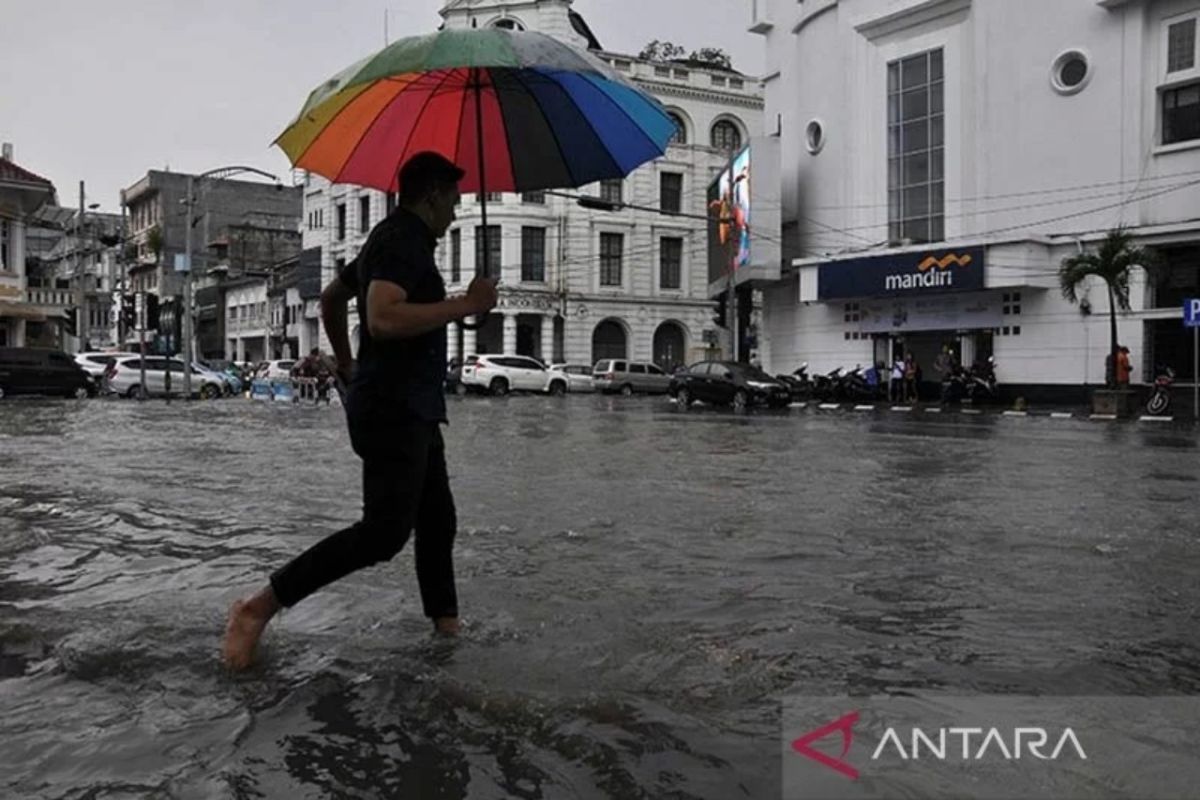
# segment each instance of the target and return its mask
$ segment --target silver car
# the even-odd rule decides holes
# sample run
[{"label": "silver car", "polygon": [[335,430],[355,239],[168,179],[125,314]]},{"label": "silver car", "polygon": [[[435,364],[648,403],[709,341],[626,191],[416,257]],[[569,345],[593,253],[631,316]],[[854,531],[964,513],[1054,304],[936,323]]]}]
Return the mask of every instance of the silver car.
[{"label": "silver car", "polygon": [[558,363],[560,364],[552,364],[549,368],[550,375],[547,390],[552,394],[575,393],[587,393],[595,391],[592,368],[586,365]]},{"label": "silver car", "polygon": [[[172,394],[182,394],[184,362],[180,359],[171,359],[161,356],[134,356],[117,358],[106,368],[105,381],[109,391],[125,397],[137,397],[142,387],[142,362],[145,362],[145,392],[147,396],[161,396],[166,394],[166,377],[169,363]],[[193,369],[191,373],[192,394],[208,399],[220,398],[224,392],[224,381],[197,371]]]},{"label": "silver car", "polygon": [[654,363],[617,359],[605,359],[597,362],[593,369],[593,382],[596,390],[604,393],[617,392],[627,396],[636,393],[664,394],[668,392],[672,378]]}]

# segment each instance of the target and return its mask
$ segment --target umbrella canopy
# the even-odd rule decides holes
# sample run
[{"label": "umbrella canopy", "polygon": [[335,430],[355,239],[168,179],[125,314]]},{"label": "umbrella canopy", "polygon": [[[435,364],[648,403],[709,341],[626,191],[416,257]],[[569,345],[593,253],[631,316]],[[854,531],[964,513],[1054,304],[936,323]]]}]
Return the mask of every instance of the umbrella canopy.
[{"label": "umbrella canopy", "polygon": [[582,185],[604,179],[624,177],[640,165],[663,154],[676,126],[657,100],[623,79],[597,57],[540,33],[494,29],[468,29],[402,39],[345,70],[314,90],[296,119],[276,141],[295,165],[333,180],[395,192],[398,167],[418,151],[437,151],[467,171],[460,187],[463,191],[516,192]]}]

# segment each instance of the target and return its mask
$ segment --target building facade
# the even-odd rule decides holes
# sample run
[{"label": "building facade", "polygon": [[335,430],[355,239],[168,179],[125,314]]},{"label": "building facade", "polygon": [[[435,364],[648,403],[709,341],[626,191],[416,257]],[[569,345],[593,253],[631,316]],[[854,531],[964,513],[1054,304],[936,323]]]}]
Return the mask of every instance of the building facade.
[{"label": "building facade", "polygon": [[763,35],[767,52],[766,117],[779,123],[784,241],[788,258],[782,281],[764,287],[764,321],[775,372],[789,371],[804,361],[816,372],[913,353],[927,374],[941,347],[953,347],[965,362],[994,354],[1001,381],[1030,397],[1082,397],[1082,387],[1102,383],[1109,340],[1105,286],[1086,285],[1078,306],[1064,301],[1057,277],[1062,258],[1095,247],[1109,229],[1123,225],[1161,260],[1154,269],[1133,269],[1131,311],[1120,314],[1120,339],[1133,351],[1136,381],[1152,381],[1156,363],[1169,362],[1187,382],[1191,377],[1190,341],[1180,323],[1182,297],[1200,295],[1200,61],[1197,0],[1111,0],[1047,3],[1034,0],[752,0],[750,30]]},{"label": "building facade", "polygon": [[[577,192],[616,202],[665,210],[665,214],[629,209],[602,211],[581,208],[573,199],[539,192],[491,195],[488,200],[489,254],[484,253],[478,197],[464,196],[456,224],[438,246],[438,260],[450,293],[462,293],[487,260],[500,267],[499,305],[478,332],[448,327],[448,349],[451,357],[480,353],[517,353],[554,361],[591,364],[603,357],[624,357],[655,362],[668,369],[708,352],[705,331],[713,329],[713,304],[707,293],[707,222],[672,214],[706,215],[706,186],[741,144],[762,133],[762,101],[759,81],[728,69],[690,62],[656,63],[605,51],[568,0],[477,1],[449,3],[441,12],[447,28],[495,27],[540,31],[596,53],[618,72],[658,98],[674,116],[680,131],[664,157],[639,169],[625,179],[580,187]],[[325,283],[357,254],[372,226],[394,207],[394,197],[309,176],[305,190],[305,247],[323,246]],[[352,335],[359,321],[351,319]]]},{"label": "building facade", "polygon": [[35,216],[41,209],[55,200],[55,191],[51,182],[17,165],[13,160],[13,147],[6,142],[0,152],[0,347],[27,347],[27,327],[31,324],[43,324],[56,311],[43,305],[43,301],[55,298],[30,296],[27,273],[27,233]]}]

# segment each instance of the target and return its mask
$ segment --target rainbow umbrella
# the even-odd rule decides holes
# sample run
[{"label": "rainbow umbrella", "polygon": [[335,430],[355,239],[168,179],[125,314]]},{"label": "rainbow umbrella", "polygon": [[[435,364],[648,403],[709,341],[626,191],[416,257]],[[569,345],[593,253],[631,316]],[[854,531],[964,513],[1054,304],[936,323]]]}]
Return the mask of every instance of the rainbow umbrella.
[{"label": "rainbow umbrella", "polygon": [[539,33],[492,29],[467,29],[402,39],[339,73],[312,91],[295,121],[276,140],[294,165],[334,181],[396,191],[398,167],[418,151],[436,151],[466,170],[461,190],[483,193],[481,213],[487,253],[487,192],[519,192],[560,187],[576,187],[600,180],[624,177],[645,162],[663,155],[677,127],[657,100],[622,78],[593,55]]}]

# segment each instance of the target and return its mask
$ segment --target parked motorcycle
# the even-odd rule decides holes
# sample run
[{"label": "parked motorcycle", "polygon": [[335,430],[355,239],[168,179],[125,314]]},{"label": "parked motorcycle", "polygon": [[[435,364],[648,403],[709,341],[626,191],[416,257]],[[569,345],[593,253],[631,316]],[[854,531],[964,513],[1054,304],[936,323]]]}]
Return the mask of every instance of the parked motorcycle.
[{"label": "parked motorcycle", "polygon": [[811,393],[814,398],[822,402],[831,402],[837,399],[840,386],[843,379],[843,367],[838,367],[824,375],[818,374],[813,376],[812,389]]},{"label": "parked motorcycle", "polygon": [[1170,388],[1174,381],[1175,373],[1168,365],[1158,368],[1152,394],[1146,406],[1147,413],[1154,416],[1162,416],[1169,410],[1171,402]]},{"label": "parked motorcycle", "polygon": [[805,401],[813,394],[813,383],[807,373],[809,363],[805,362],[790,375],[777,375],[776,378],[787,386],[792,401]]},{"label": "parked motorcycle", "polygon": [[994,357],[989,357],[985,363],[975,363],[965,377],[965,396],[973,404],[995,402],[999,400],[999,390],[995,372],[996,361]]}]

